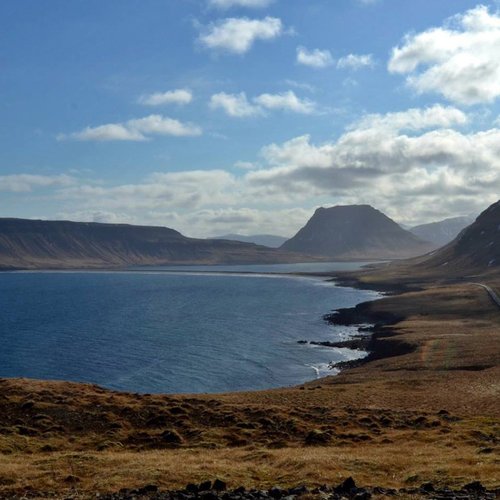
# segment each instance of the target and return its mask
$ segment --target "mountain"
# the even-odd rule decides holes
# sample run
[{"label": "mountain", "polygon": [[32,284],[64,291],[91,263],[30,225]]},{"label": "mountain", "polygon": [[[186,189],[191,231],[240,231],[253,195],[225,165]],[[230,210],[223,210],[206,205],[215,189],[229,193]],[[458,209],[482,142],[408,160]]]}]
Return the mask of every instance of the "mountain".
[{"label": "mountain", "polygon": [[247,236],[239,234],[226,234],[226,235],[214,237],[213,239],[228,240],[235,241],[239,241],[248,243],[252,243],[269,247],[273,248],[277,248],[281,246],[288,238],[280,236],[267,234],[251,235]]},{"label": "mountain", "polygon": [[426,241],[433,243],[439,247],[443,246],[452,241],[462,230],[473,222],[474,218],[470,216],[466,216],[460,217],[449,218],[444,220],[426,224],[419,225],[411,228],[410,231],[418,237]]},{"label": "mountain", "polygon": [[417,270],[431,271],[439,274],[445,274],[451,277],[463,277],[469,274],[488,272],[500,272],[500,200],[482,212],[472,224],[467,227],[450,243],[444,247],[423,258],[413,267]]},{"label": "mountain", "polygon": [[430,250],[431,245],[409,232],[403,229],[394,221],[376,209],[368,205],[353,205],[349,206],[337,206],[330,208],[318,208],[312,217],[302,229],[292,238],[279,247],[284,250],[343,259],[355,258],[360,259],[379,259],[400,258],[418,255]]},{"label": "mountain", "polygon": [[209,240],[189,238],[174,230],[164,227],[156,227],[62,221],[52,221],[0,218],[0,269],[26,268],[30,269],[49,268],[62,268],[113,267],[137,265],[186,264],[249,263],[268,263],[304,261],[304,256],[292,255],[282,251],[252,244],[223,240]]}]

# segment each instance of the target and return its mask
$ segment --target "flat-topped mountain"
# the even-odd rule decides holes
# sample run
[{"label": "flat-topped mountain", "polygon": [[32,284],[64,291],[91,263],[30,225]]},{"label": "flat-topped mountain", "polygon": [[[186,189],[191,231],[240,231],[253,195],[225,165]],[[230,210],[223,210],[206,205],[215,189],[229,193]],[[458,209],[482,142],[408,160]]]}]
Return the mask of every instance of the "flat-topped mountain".
[{"label": "flat-topped mountain", "polygon": [[458,217],[450,218],[426,224],[419,225],[411,228],[410,231],[418,237],[426,241],[436,244],[438,247],[443,246],[452,241],[462,230],[473,222],[475,218],[468,216],[464,216],[462,217]]},{"label": "flat-topped mountain", "polygon": [[350,206],[337,206],[330,208],[318,208],[312,217],[302,229],[292,238],[283,244],[281,248],[288,251],[300,252],[333,258],[379,259],[400,258],[418,255],[430,250],[432,245],[420,239],[416,236],[400,227],[397,223],[376,209],[368,205],[352,205]]},{"label": "flat-topped mountain", "polygon": [[500,271],[500,200],[482,212],[479,216],[471,225],[466,228],[450,243],[419,262],[416,267],[418,268],[432,270],[452,276],[464,276],[471,273],[477,273],[491,271]]},{"label": "flat-topped mountain", "polygon": [[45,268],[57,268],[114,267],[136,265],[240,263],[271,263],[304,261],[304,256],[293,255],[286,252],[253,244],[223,240],[209,240],[189,238],[174,230],[164,227],[137,226],[122,224],[111,224],[62,221],[52,221],[0,218],[0,269],[26,268],[30,269]]},{"label": "flat-topped mountain", "polygon": [[269,247],[273,248],[277,248],[281,246],[288,238],[282,236],[267,234],[248,235],[234,234],[226,234],[226,235],[214,237],[213,239],[219,239],[226,240],[239,241],[248,243],[252,243]]}]

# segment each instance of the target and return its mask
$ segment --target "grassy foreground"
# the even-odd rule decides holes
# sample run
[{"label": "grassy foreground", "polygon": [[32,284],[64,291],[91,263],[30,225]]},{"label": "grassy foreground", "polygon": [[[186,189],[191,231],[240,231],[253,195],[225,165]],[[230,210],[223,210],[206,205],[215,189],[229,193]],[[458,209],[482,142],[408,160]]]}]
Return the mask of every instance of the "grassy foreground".
[{"label": "grassy foreground", "polygon": [[[108,391],[91,385],[25,380],[0,380],[0,496],[8,496],[28,489],[43,493],[90,495],[154,483],[164,490],[219,477],[232,486],[258,487],[333,484],[352,475],[358,484],[400,488],[428,482],[456,487],[477,479],[490,489],[500,485],[500,312],[483,289],[469,284],[438,285],[385,298],[365,306],[365,313],[376,315],[390,311],[402,318],[397,324],[377,330],[372,360],[338,375],[293,388],[255,392],[214,395],[141,395]],[[488,284],[500,288],[497,280]]]}]

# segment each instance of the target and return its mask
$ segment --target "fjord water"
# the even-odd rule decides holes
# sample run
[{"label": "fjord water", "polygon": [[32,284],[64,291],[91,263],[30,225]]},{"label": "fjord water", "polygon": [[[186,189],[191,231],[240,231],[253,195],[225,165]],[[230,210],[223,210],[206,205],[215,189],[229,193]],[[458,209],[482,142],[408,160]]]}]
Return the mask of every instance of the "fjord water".
[{"label": "fjord water", "polygon": [[321,319],[324,314],[337,307],[347,307],[374,297],[375,293],[337,287],[321,279],[282,276],[203,273],[175,273],[149,270],[129,272],[45,272],[0,274],[0,377],[22,377],[90,382],[115,389],[137,392],[215,392],[269,388],[296,384],[330,373],[328,363],[354,358],[356,354],[348,350],[298,345],[299,339],[321,341],[341,339],[355,332],[351,327],[331,327]]}]

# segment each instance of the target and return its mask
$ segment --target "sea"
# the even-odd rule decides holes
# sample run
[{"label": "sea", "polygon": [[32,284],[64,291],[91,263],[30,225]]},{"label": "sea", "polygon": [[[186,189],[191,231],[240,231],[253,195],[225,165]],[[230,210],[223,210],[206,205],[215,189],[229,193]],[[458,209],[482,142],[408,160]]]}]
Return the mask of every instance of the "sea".
[{"label": "sea", "polygon": [[287,274],[353,269],[363,264],[328,263],[256,266],[199,266],[132,268],[125,271],[0,272],[0,377],[21,377],[94,383],[111,389],[142,393],[212,393],[264,389],[297,385],[336,372],[331,365],[337,362],[354,359],[366,354],[343,348],[329,348],[299,343],[299,341],[333,341],[346,339],[357,332],[357,328],[328,325],[323,318],[326,313],[378,297],[375,292],[339,287],[325,278]]}]

